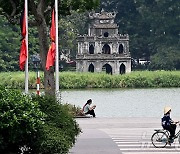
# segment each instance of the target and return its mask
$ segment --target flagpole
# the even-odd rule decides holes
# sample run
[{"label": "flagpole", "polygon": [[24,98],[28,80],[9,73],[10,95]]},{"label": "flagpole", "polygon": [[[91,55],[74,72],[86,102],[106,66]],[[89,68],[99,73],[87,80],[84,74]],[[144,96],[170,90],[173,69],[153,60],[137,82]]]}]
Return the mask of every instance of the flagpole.
[{"label": "flagpole", "polygon": [[56,40],[55,38],[56,46],[56,58],[55,62],[56,60],[55,67],[55,88],[56,92],[55,90],[56,94],[56,99],[59,100],[59,59],[58,44],[58,0],[55,0],[55,23],[56,27],[55,25],[56,29]]},{"label": "flagpole", "polygon": [[25,66],[25,93],[28,94],[28,77],[29,79],[28,74],[28,0],[25,0],[25,9],[26,23],[26,40],[25,38],[26,42],[27,51],[26,49],[27,52],[27,56]]}]

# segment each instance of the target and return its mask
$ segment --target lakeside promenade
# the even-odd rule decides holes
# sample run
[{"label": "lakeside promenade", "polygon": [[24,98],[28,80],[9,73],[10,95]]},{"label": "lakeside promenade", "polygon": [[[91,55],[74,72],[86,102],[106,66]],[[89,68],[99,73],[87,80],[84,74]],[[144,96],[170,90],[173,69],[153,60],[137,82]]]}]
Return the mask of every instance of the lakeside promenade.
[{"label": "lakeside promenade", "polygon": [[[70,150],[69,154],[180,154],[180,147],[177,139],[171,146],[168,145],[164,148],[155,148],[151,143],[151,137],[155,129],[161,129],[160,119],[156,118],[102,118],[98,117],[96,118],[78,118],[76,119],[82,129],[82,133],[78,137],[76,143],[72,149]],[[175,120],[180,118],[172,118]],[[180,129],[178,126],[177,131]]]}]

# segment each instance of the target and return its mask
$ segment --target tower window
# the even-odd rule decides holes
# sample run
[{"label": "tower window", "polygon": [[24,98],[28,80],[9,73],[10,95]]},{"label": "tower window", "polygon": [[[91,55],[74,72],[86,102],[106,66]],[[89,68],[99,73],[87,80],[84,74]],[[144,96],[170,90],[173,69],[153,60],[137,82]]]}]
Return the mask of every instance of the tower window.
[{"label": "tower window", "polygon": [[105,44],[102,49],[102,53],[105,54],[110,54],[111,53],[110,49],[111,50],[109,45],[107,44]]},{"label": "tower window", "polygon": [[91,44],[89,48],[89,52],[90,54],[94,54],[94,46]]},{"label": "tower window", "polygon": [[106,31],[104,34],[104,37],[108,37],[109,35],[108,31],[107,33]]},{"label": "tower window", "polygon": [[123,53],[124,49],[123,45],[121,43],[119,46],[119,54]]}]

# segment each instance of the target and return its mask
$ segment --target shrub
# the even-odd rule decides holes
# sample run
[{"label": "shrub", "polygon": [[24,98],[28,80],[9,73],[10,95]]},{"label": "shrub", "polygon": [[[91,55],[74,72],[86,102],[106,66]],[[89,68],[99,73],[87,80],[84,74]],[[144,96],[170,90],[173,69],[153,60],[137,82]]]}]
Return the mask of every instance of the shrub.
[{"label": "shrub", "polygon": [[55,154],[53,153],[62,154],[67,153],[68,151],[72,146],[75,142],[76,138],[80,131],[80,129],[78,125],[73,117],[73,115],[69,113],[69,108],[65,105],[61,104],[55,100],[56,99],[48,96],[42,96],[40,97],[33,97],[33,100],[39,102],[40,108],[47,116],[45,120],[45,124],[40,134],[39,135],[39,141],[33,145],[37,146],[36,147],[34,152],[38,153],[42,153]]},{"label": "shrub", "polygon": [[2,87],[0,87],[0,149],[1,153],[20,153],[20,148],[23,147],[31,147],[31,145],[37,138],[40,128],[43,124],[43,120],[44,114],[40,111],[39,106],[37,102],[32,100],[30,97],[23,95],[20,91],[14,90],[8,90]]},{"label": "shrub", "polygon": [[62,154],[67,153],[74,143],[75,143],[76,137],[79,134],[80,130],[79,126],[73,118],[73,115],[69,113],[69,108],[67,105],[63,105],[58,102],[53,98],[44,96],[39,97],[34,95],[32,96],[23,95],[20,91],[14,90],[8,90],[2,87],[0,87],[0,141],[0,153],[7,154],[11,153],[12,154],[22,153],[22,150],[24,153],[41,154]]},{"label": "shrub", "polygon": [[[133,72],[121,75],[111,75],[103,73],[94,73],[66,72],[60,72],[60,88],[63,89],[68,89],[89,88],[143,88],[158,87],[156,88],[163,87],[180,87],[180,71],[133,71]],[[1,73],[0,74],[0,79],[2,82],[1,81],[0,85],[7,86],[7,88],[15,88],[24,89],[24,76],[23,72],[3,72]],[[36,88],[36,76],[35,72],[29,72],[29,89]],[[43,75],[41,71],[41,80],[40,89],[44,88],[43,83]]]},{"label": "shrub", "polygon": [[67,103],[63,105],[67,108],[67,109],[69,113],[73,115],[74,117],[82,115],[82,108],[79,106],[77,106],[70,104]]}]

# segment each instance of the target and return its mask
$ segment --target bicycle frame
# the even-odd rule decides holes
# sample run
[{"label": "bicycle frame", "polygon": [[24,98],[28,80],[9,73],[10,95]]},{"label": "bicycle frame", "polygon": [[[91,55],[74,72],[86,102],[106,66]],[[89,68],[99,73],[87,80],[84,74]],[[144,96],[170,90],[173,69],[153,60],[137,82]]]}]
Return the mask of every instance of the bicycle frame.
[{"label": "bicycle frame", "polygon": [[[152,144],[157,148],[164,148],[168,143],[171,147],[171,141],[169,140],[170,132],[168,130],[164,129],[157,129],[153,130],[155,131],[152,135],[151,140]],[[175,134],[174,139],[178,138],[180,144],[180,130]],[[173,144],[173,141],[172,142]]]},{"label": "bicycle frame", "polygon": [[175,138],[178,138],[180,135],[180,129],[175,135],[174,139]]}]

